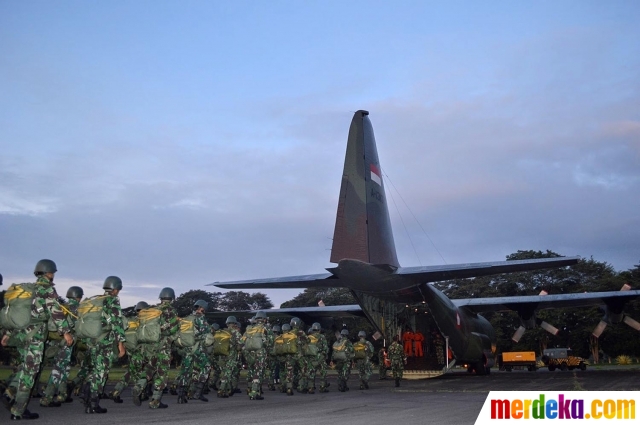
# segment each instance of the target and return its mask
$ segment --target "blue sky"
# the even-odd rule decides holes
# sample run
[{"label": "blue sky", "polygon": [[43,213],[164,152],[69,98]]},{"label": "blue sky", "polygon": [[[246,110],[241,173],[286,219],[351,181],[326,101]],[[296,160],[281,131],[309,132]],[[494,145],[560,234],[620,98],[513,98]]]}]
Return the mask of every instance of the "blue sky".
[{"label": "blue sky", "polygon": [[[123,305],[155,300],[160,288],[172,285],[178,293],[215,281],[322,272],[327,267],[348,127],[354,110],[369,109],[388,186],[399,208],[391,212],[400,262],[404,266],[500,260],[519,249],[550,249],[564,255],[592,256],[623,271],[640,263],[640,48],[640,5],[636,2],[312,2],[7,2],[0,4],[0,271],[7,282],[29,280],[32,267],[40,258],[52,258],[59,264],[59,293],[78,283],[90,294],[98,293],[103,278],[114,273],[124,280]],[[267,292],[276,305],[295,296],[295,290]]]}]

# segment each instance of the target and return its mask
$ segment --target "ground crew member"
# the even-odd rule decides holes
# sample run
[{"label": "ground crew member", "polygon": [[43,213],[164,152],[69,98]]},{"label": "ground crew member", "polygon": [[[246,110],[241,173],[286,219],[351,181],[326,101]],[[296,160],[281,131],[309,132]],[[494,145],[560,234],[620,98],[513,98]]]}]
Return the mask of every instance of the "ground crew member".
[{"label": "ground crew member", "polygon": [[179,326],[178,316],[176,311],[171,304],[175,297],[175,293],[172,288],[166,287],[160,291],[159,298],[161,302],[158,306],[143,310],[140,313],[154,309],[161,310],[158,318],[159,332],[159,341],[146,344],[144,356],[145,360],[145,375],[137,382],[132,391],[133,401],[137,406],[141,405],[141,397],[143,392],[146,388],[148,383],[153,382],[153,394],[148,406],[153,409],[166,408],[169,406],[161,402],[164,390],[167,385],[168,374],[171,358],[171,345],[174,335],[178,332]]},{"label": "ground crew member", "polygon": [[[75,345],[67,346],[65,340],[60,340],[56,332],[49,332],[49,336],[56,345],[58,349],[53,361],[53,367],[47,384],[43,396],[40,401],[40,405],[44,407],[56,407],[65,402],[72,402],[73,400],[68,393],[67,378],[69,374],[72,352]],[[77,314],[77,308],[84,294],[82,288],[77,286],[73,286],[68,289],[66,296],[68,300],[67,305],[61,305],[70,327],[73,328]]]},{"label": "ground crew member", "polygon": [[118,296],[123,286],[120,278],[116,276],[109,276],[104,280],[103,288],[105,292],[102,310],[102,329],[107,332],[100,338],[87,340],[88,348],[87,352],[90,358],[91,370],[84,385],[83,391],[85,402],[85,413],[106,413],[108,409],[102,408],[99,404],[99,397],[102,392],[107,379],[114,353],[114,343],[117,343],[118,351],[118,358],[122,358],[127,353],[124,346],[125,334],[123,322],[123,317]]},{"label": "ground crew member", "polygon": [[395,334],[392,344],[389,346],[388,353],[391,362],[391,366],[393,377],[395,380],[395,387],[400,387],[400,380],[402,379],[404,367],[407,361],[407,359],[399,342],[399,337]]},{"label": "ground crew member", "polygon": [[272,331],[266,326],[267,314],[263,311],[258,311],[254,319],[254,325],[248,327],[242,337],[244,355],[247,362],[249,372],[248,376],[251,381],[251,385],[248,393],[250,400],[262,400],[262,382],[264,378],[265,369],[267,361],[267,353],[271,351],[274,341],[274,337]]},{"label": "ground crew member", "polygon": [[204,339],[207,333],[210,333],[211,329],[206,320],[204,314],[209,304],[203,300],[198,300],[194,305],[194,310],[192,314],[194,316],[193,323],[193,328],[195,343],[194,347],[185,347],[183,359],[181,368],[181,372],[178,378],[178,404],[187,403],[187,398],[185,392],[188,387],[190,382],[194,381],[195,390],[192,399],[208,402],[207,398],[203,396],[204,385],[208,378],[211,366],[203,345]]},{"label": "ground crew member", "polygon": [[417,331],[413,334],[414,350],[414,355],[417,357],[422,357],[424,356],[423,347],[423,343],[425,339],[423,334],[421,332]]},{"label": "ground crew member", "polygon": [[348,340],[349,331],[346,329],[342,329],[339,338],[333,345],[332,360],[336,367],[338,374],[338,389],[341,393],[349,390],[347,385],[351,370],[352,362],[354,355],[354,351],[353,344]]},{"label": "ground crew member", "polygon": [[[354,346],[356,366],[358,368],[360,383],[360,389],[369,389],[369,380],[372,374],[372,364],[370,360],[374,352],[374,348],[371,342],[366,340],[366,332],[361,330],[358,334],[359,340]],[[362,351],[361,355],[358,351]]]},{"label": "ground crew member", "polygon": [[413,345],[413,337],[414,335],[411,329],[407,329],[403,334],[402,336],[404,344],[404,355],[408,357],[414,356],[413,355],[412,347]]},{"label": "ground crew member", "polygon": [[[116,385],[114,389],[108,396],[116,403],[123,403],[121,396],[123,390],[128,386],[130,382],[136,383],[140,378],[144,370],[144,357],[143,353],[145,344],[141,343],[135,344],[135,347],[130,345],[130,341],[127,340],[125,344],[128,345],[127,350],[129,358],[129,362],[127,370],[120,381]],[[136,313],[149,307],[149,304],[144,301],[141,301],[136,304],[135,309]],[[129,326],[132,327],[136,327],[130,332],[136,332],[138,322],[134,326],[135,321],[130,319]],[[129,335],[130,331],[128,329],[124,334]]]},{"label": "ground crew member", "polygon": [[389,365],[390,367],[390,361],[389,361],[386,349],[383,347],[379,350],[378,354],[379,372],[379,380],[383,380],[386,379],[386,375],[388,368]]},{"label": "ground crew member", "polygon": [[10,406],[11,420],[28,419],[36,419],[40,415],[28,411],[27,406],[41,366],[47,333],[47,320],[52,320],[59,334],[63,336],[67,346],[71,346],[74,342],[69,325],[60,306],[53,282],[57,267],[53,260],[43,259],[36,264],[34,274],[37,278],[35,285],[31,307],[31,321],[24,329],[16,330],[6,330],[0,342],[3,347],[7,346],[10,337],[15,341],[21,361],[17,371],[12,377],[2,399]]}]

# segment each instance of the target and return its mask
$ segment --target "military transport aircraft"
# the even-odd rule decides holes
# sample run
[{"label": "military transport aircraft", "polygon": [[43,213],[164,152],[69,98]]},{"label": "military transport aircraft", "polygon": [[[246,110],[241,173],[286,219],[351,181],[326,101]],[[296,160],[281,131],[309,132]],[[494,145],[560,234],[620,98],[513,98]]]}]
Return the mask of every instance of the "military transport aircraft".
[{"label": "military transport aircraft", "polygon": [[[455,362],[445,362],[444,370],[453,363],[466,364],[478,374],[486,374],[494,364],[496,335],[491,325],[479,312],[512,310],[518,313],[522,324],[513,339],[520,339],[525,329],[538,325],[553,333],[558,333],[554,327],[535,318],[537,309],[604,305],[605,317],[599,326],[601,332],[607,324],[623,321],[639,330],[640,324],[623,315],[624,304],[640,295],[640,290],[613,291],[609,292],[465,299],[450,299],[429,282],[569,266],[577,263],[580,257],[567,257],[419,267],[400,267],[396,253],[381,170],[372,126],[367,111],[359,110],[353,117],[349,132],[330,261],[338,265],[320,274],[211,283],[218,287],[230,289],[258,289],[332,287],[348,288],[360,305],[279,309],[270,312],[311,317],[364,314],[387,339],[400,334],[403,329],[411,329],[436,338],[443,335],[450,348],[446,352]],[[435,325],[440,335],[432,333]]]}]

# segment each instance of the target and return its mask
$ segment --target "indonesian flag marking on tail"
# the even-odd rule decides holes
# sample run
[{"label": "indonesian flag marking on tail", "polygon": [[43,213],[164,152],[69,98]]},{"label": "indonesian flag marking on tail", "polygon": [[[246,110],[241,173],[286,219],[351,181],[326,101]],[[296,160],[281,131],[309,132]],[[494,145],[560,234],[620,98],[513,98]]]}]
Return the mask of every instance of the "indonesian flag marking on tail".
[{"label": "indonesian flag marking on tail", "polygon": [[381,172],[380,171],[376,165],[372,163],[371,165],[370,163],[370,176],[371,180],[381,186],[382,184]]}]

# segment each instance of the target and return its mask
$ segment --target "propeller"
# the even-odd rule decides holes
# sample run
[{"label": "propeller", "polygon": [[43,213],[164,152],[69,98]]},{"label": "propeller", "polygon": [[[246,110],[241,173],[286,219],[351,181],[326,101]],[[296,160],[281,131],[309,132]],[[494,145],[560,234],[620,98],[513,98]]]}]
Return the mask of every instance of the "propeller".
[{"label": "propeller", "polygon": [[[604,319],[600,321],[591,334],[598,339],[606,328],[609,323],[609,318],[607,313]],[[640,323],[636,321],[630,317],[625,315],[622,320],[625,323],[634,329],[640,332]],[[627,291],[631,289],[631,287],[629,284],[625,283],[620,290],[623,291]]]},{"label": "propeller", "polygon": [[[536,321],[534,316],[532,315],[526,322],[531,329],[537,323],[540,327],[553,335],[557,335],[559,331],[556,327],[544,321]],[[521,325],[516,331],[512,337],[512,342],[518,343],[521,338],[524,334],[526,330],[525,326]],[[548,295],[548,291],[542,290],[538,295],[543,296]]]}]

